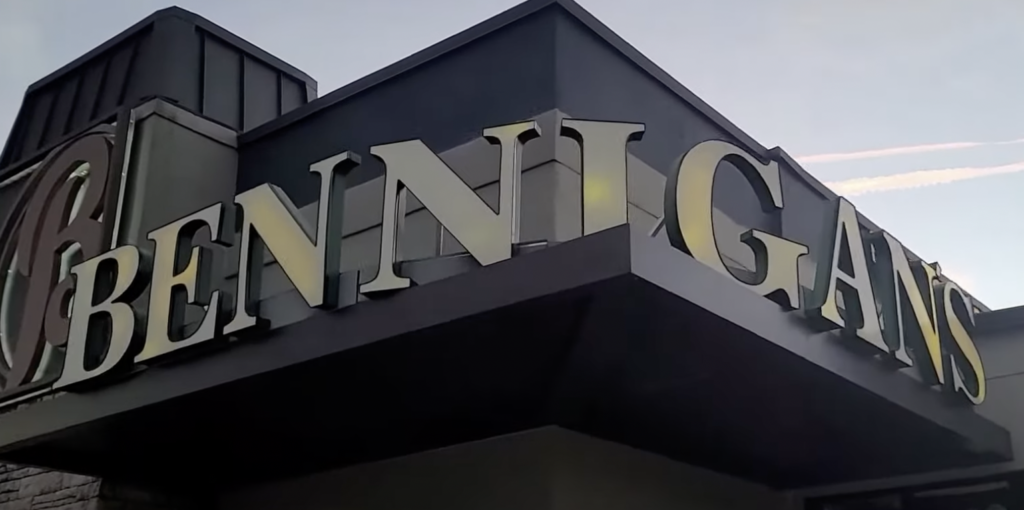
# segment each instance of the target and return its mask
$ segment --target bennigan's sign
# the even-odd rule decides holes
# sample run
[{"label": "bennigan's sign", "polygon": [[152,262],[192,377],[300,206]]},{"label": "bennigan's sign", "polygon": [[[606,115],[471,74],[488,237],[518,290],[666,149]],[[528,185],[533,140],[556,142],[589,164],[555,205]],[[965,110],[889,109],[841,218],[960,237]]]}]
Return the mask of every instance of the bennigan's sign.
[{"label": "bennigan's sign", "polygon": [[[124,245],[105,251],[113,237],[103,218],[111,209],[109,177],[114,142],[110,128],[92,132],[55,151],[35,170],[2,231],[0,290],[1,400],[8,402],[51,391],[70,391],[135,365],[150,365],[178,351],[266,326],[258,305],[265,249],[270,253],[308,306],[333,310],[355,304],[357,294],[372,295],[408,288],[412,282],[396,268],[396,248],[405,211],[405,191],[410,191],[482,266],[510,259],[519,240],[519,187],[524,143],[541,135],[535,122],[524,122],[483,130],[484,138],[499,148],[499,208],[493,210],[420,140],[377,145],[369,152],[385,164],[382,231],[377,276],[364,284],[340,274],[341,224],[346,176],[361,163],[358,155],[346,152],[310,165],[320,182],[315,229],[308,226],[286,193],[269,183],[236,195],[233,204],[217,203],[147,233],[153,249]],[[808,247],[765,231],[749,230],[740,238],[756,254],[754,283],[736,278],[726,266],[719,251],[712,219],[712,189],[719,164],[725,160],[740,169],[768,214],[785,208],[778,162],[761,160],[727,141],[708,140],[689,150],[669,176],[665,197],[665,225],[672,245],[787,310],[804,310],[810,327],[837,330],[849,341],[904,367],[916,366],[922,380],[978,405],[985,399],[985,377],[980,357],[970,335],[975,316],[970,296],[940,274],[938,266],[910,260],[902,245],[885,231],[863,233],[852,203],[837,198],[820,253],[812,292],[802,295],[797,261],[809,253]],[[643,137],[643,124],[564,119],[559,133],[580,143],[582,160],[582,232],[583,236],[627,223],[626,145]],[[239,250],[237,278],[230,296],[212,288],[211,251],[193,242],[198,231],[209,230],[213,242]],[[199,319],[186,323],[185,308],[201,310]]]}]

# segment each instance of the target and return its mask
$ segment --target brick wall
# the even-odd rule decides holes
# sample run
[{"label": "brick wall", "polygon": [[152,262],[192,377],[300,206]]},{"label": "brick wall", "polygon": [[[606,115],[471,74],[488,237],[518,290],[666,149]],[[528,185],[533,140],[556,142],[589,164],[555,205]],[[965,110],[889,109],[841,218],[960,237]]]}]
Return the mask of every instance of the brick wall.
[{"label": "brick wall", "polygon": [[213,498],[179,491],[152,490],[90,477],[35,468],[0,464],[0,510],[199,510],[210,508]]},{"label": "brick wall", "polygon": [[99,510],[98,503],[101,491],[101,482],[97,479],[85,476],[51,471],[37,468],[8,465],[0,465],[0,510]]}]

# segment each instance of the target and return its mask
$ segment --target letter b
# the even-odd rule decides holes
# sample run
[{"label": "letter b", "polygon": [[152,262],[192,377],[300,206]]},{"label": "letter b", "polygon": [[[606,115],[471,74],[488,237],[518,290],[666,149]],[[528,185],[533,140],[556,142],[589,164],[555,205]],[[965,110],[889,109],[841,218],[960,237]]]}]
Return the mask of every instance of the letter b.
[{"label": "letter b", "polygon": [[[72,268],[71,273],[76,281],[76,291],[71,313],[64,368],[61,377],[53,387],[61,388],[103,375],[131,358],[130,354],[139,337],[135,313],[130,304],[146,285],[139,249],[132,246],[123,246],[88,260]],[[105,353],[97,363],[91,357],[95,342],[107,343]]]}]

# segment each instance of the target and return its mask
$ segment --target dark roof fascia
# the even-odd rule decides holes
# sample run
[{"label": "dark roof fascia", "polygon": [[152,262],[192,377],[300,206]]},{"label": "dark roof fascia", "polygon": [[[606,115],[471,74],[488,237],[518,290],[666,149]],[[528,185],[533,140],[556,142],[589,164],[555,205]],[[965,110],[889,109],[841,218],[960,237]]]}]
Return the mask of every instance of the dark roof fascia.
[{"label": "dark roof fascia", "polygon": [[103,53],[117,46],[159,20],[167,18],[178,18],[192,23],[215,36],[237,47],[259,59],[289,74],[293,77],[301,79],[315,91],[317,87],[316,81],[307,74],[210,21],[196,14],[178,7],[169,7],[156,12],[105,42],[87,53],[32,84],[27,90],[27,95],[53,82]]}]

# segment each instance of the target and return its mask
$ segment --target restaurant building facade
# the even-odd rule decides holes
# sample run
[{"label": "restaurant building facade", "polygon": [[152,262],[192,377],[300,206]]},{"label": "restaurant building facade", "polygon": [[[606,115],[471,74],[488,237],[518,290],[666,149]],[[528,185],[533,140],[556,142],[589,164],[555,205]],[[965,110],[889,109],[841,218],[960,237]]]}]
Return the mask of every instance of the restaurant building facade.
[{"label": "restaurant building facade", "polygon": [[1016,446],[1024,430],[1024,309],[991,310],[806,172],[784,150],[760,145],[570,0],[532,0],[322,97],[308,75],[195,14],[171,7],[150,17],[30,87],[0,157],[0,456],[0,508],[35,509],[597,509],[1021,509],[1024,487]]}]

